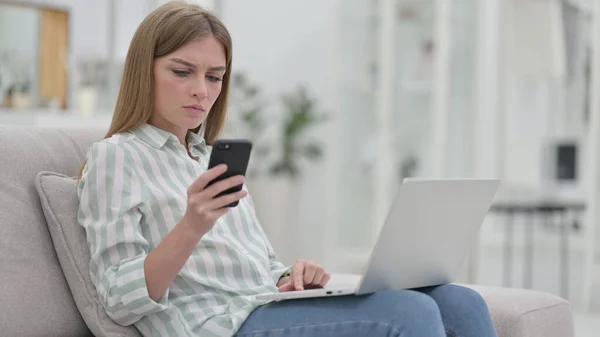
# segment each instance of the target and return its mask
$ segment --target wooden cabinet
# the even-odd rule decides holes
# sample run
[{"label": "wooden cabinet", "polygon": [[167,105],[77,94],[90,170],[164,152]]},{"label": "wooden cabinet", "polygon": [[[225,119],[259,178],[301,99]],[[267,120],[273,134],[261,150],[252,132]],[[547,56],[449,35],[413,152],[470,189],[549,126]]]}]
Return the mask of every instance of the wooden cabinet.
[{"label": "wooden cabinet", "polygon": [[67,12],[63,11],[47,9],[41,9],[41,18],[39,46],[39,87],[40,99],[47,100],[58,99],[62,108],[67,108],[68,86],[68,73],[67,69],[69,44],[69,16]]}]

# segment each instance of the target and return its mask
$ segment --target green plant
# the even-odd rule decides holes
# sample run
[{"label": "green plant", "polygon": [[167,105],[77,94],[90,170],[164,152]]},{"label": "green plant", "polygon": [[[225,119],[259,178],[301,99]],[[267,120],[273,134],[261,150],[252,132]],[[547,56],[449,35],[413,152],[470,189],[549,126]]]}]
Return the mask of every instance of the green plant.
[{"label": "green plant", "polygon": [[251,83],[247,76],[243,73],[236,73],[232,75],[232,97],[238,114],[252,136],[257,137],[264,129],[265,123],[262,115],[265,105],[260,97],[261,91],[258,85]]},{"label": "green plant", "polygon": [[266,120],[264,116],[264,111],[266,107],[265,101],[262,97],[262,91],[258,85],[251,82],[247,75],[242,72],[237,72],[232,74],[230,99],[233,116],[233,120],[229,121],[230,133],[236,137],[246,138],[253,142],[253,159],[247,171],[247,176],[255,176],[259,174],[260,169],[255,165],[261,162],[268,153],[268,149],[261,143],[260,139],[266,128]]},{"label": "green plant", "polygon": [[285,112],[282,127],[282,138],[278,144],[281,146],[280,156],[270,167],[269,171],[272,175],[279,176],[286,175],[292,178],[296,178],[299,174],[299,161],[303,158],[311,160],[316,160],[322,157],[323,153],[321,145],[315,142],[304,142],[304,138],[306,131],[318,124],[326,120],[326,114],[318,110],[316,99],[310,96],[307,89],[303,86],[301,86],[289,93],[283,94],[281,99]]},{"label": "green plant", "polygon": [[[317,160],[323,155],[322,148],[317,142],[305,142],[305,133],[312,127],[326,119],[326,115],[317,110],[317,101],[308,94],[306,87],[300,86],[291,92],[283,94],[281,98],[283,117],[281,121],[266,116],[267,104],[260,87],[252,82],[244,72],[232,73],[231,92],[231,113],[226,132],[233,137],[247,138],[253,142],[253,151],[251,164],[248,168],[247,175],[254,176],[265,174],[273,176],[286,176],[294,178],[300,174],[299,163],[301,159]],[[276,142],[265,138],[265,134],[271,134],[270,126],[276,126],[281,133]]]}]

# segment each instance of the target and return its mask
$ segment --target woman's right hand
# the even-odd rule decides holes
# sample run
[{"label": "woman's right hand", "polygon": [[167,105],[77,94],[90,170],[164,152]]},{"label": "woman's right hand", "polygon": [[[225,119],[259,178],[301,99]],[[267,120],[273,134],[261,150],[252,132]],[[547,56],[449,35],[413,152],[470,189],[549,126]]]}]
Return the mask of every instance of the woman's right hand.
[{"label": "woman's right hand", "polygon": [[227,167],[224,163],[210,169],[203,173],[197,180],[192,183],[187,192],[188,198],[187,209],[183,219],[185,226],[202,236],[212,229],[218,219],[229,211],[228,205],[245,197],[248,193],[244,190],[215,198],[216,195],[230,188],[243,184],[244,178],[242,175],[234,176],[215,183],[209,186],[209,183],[227,171]]}]

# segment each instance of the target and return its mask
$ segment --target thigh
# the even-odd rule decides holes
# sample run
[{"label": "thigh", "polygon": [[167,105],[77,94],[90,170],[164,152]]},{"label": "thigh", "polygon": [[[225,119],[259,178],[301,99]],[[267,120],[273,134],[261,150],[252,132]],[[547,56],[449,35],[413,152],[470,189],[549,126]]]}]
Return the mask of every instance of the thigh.
[{"label": "thigh", "polygon": [[309,336],[313,337],[328,336],[406,336],[420,336],[441,337],[445,336],[440,314],[438,307],[431,297],[419,292],[410,290],[390,290],[368,295],[304,299],[276,302],[257,308],[247,319],[235,336],[267,336],[271,337],[280,336]]},{"label": "thigh", "polygon": [[472,336],[485,337],[496,337],[497,335],[486,303],[479,293],[469,288],[457,285],[449,284],[445,285],[418,289],[417,290],[432,297],[438,305],[444,324],[449,336],[455,336],[468,337]]}]

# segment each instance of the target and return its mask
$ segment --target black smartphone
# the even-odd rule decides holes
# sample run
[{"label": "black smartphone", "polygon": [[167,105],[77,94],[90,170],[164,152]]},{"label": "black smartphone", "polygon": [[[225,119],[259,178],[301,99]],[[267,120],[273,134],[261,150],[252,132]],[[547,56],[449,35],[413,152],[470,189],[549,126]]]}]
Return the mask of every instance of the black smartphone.
[{"label": "black smartphone", "polygon": [[[209,169],[222,164],[226,164],[228,168],[226,172],[209,183],[209,186],[219,181],[238,175],[245,175],[249,161],[252,148],[252,144],[251,141],[243,139],[221,139],[216,141],[213,145],[208,167]],[[243,185],[239,185],[233,187],[218,194],[215,198],[228,194],[240,191],[243,187]],[[236,201],[226,206],[227,207],[234,207],[238,205],[238,201]]]}]

